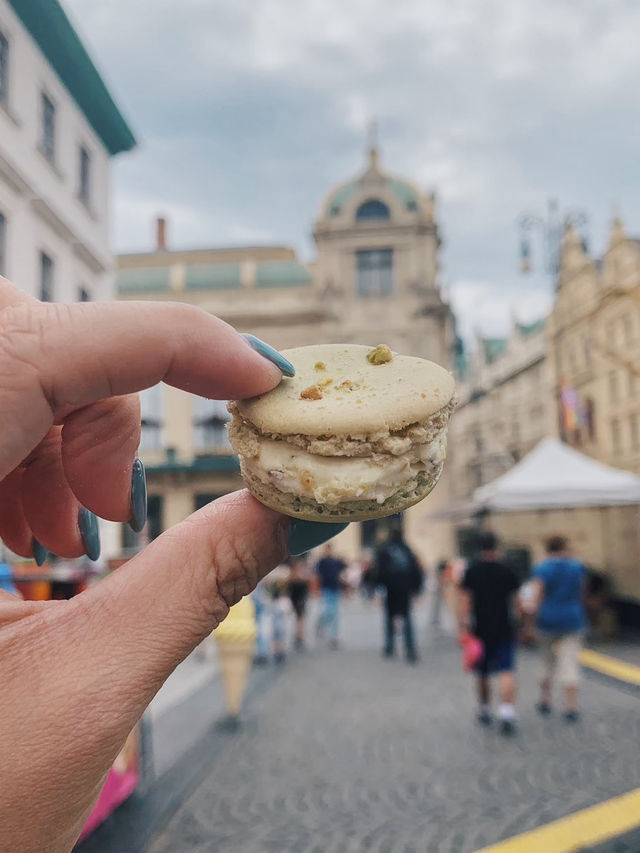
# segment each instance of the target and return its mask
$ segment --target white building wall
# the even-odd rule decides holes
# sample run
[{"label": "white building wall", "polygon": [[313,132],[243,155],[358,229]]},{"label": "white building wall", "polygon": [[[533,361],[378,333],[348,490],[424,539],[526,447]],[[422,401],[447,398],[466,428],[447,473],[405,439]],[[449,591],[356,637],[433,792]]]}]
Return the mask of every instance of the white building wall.
[{"label": "white building wall", "polygon": [[[54,297],[56,301],[77,301],[79,286],[85,287],[93,299],[104,300],[114,297],[113,257],[109,248],[109,155],[71,96],[6,1],[0,0],[0,30],[9,42],[9,94],[7,106],[0,104],[0,211],[6,216],[6,275],[28,293],[38,297],[40,290],[40,250],[46,251],[54,261]],[[41,94],[43,90],[55,104],[55,156],[53,164],[41,153]],[[90,153],[90,200],[87,206],[78,197],[80,145]]]}]

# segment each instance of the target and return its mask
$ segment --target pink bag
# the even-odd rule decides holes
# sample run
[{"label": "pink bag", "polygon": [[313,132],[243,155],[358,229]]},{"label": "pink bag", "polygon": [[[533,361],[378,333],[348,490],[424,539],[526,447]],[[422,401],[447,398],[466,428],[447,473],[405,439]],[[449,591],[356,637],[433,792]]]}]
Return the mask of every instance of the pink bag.
[{"label": "pink bag", "polygon": [[482,657],[484,653],[484,649],[482,641],[477,637],[468,633],[461,636],[460,641],[462,647],[463,657],[463,667],[465,671],[471,671],[474,667]]}]

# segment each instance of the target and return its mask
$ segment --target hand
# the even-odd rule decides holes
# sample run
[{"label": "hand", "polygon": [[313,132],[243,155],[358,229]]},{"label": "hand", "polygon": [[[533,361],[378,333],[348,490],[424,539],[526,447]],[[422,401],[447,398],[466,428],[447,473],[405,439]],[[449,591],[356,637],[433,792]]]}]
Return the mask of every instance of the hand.
[{"label": "hand", "polygon": [[[174,667],[223,619],[230,607],[286,556],[289,521],[241,491],[210,504],[158,538],[138,556],[91,589],[68,602],[23,602],[6,593],[0,594],[0,671],[2,722],[0,729],[0,851],[69,851],[75,841],[113,761],[131,728]],[[31,557],[34,539],[59,556],[76,557],[86,552],[77,517],[81,507],[104,518],[126,523],[131,517],[131,474],[139,440],[140,420],[137,391],[162,381],[196,394],[221,399],[249,397],[272,389],[281,379],[280,369],[252,349],[229,325],[193,307],[171,303],[40,304],[0,278],[0,537],[18,554]],[[336,532],[315,524],[305,547],[310,548]]]}]

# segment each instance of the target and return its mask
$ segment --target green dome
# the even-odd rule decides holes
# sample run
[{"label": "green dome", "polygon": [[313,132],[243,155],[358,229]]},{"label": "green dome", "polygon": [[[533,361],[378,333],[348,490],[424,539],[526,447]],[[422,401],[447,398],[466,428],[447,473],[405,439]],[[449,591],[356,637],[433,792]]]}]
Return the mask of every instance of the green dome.
[{"label": "green dome", "polygon": [[[406,210],[413,211],[417,210],[419,206],[419,199],[415,190],[410,184],[398,179],[384,176],[383,181]],[[326,206],[326,216],[330,217],[338,215],[360,185],[360,181],[356,180],[342,184],[329,196]]]}]

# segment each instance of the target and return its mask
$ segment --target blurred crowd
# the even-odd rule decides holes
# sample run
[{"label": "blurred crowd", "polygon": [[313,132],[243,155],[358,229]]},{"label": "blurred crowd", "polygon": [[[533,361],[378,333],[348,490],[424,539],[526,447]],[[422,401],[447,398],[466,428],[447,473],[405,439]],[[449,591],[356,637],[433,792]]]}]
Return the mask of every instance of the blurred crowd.
[{"label": "blurred crowd", "polygon": [[[566,538],[557,535],[546,542],[547,556],[524,580],[501,554],[497,537],[487,530],[479,536],[477,552],[473,559],[443,559],[428,573],[404,539],[400,522],[389,526],[387,539],[374,549],[363,551],[359,558],[347,563],[330,544],[325,546],[319,559],[311,560],[308,555],[293,558],[266,576],[253,594],[257,625],[256,664],[284,663],[288,653],[304,651],[310,638],[335,650],[340,647],[341,602],[354,597],[381,609],[382,655],[393,658],[401,646],[408,664],[419,661],[413,614],[413,601],[429,587],[428,621],[432,632],[455,634],[461,647],[463,667],[474,673],[478,723],[489,726],[493,720],[491,701],[493,676],[497,676],[499,704],[496,715],[503,735],[516,732],[516,661],[518,645],[540,648],[540,692],[536,708],[545,717],[552,713],[554,680],[562,687],[563,716],[569,723],[579,720],[578,703],[579,658],[583,640],[601,593],[585,567],[571,556]],[[309,601],[317,600],[309,625]]]}]

